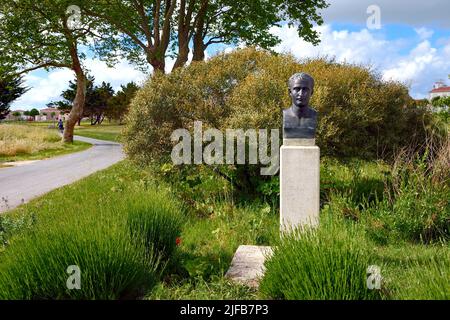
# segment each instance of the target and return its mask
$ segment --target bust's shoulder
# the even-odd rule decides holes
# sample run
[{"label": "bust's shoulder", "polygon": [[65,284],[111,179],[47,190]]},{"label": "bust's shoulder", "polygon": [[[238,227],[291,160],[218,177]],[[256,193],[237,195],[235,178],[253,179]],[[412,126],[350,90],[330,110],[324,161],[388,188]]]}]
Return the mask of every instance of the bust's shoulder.
[{"label": "bust's shoulder", "polygon": [[316,117],[317,117],[318,112],[310,106],[308,106],[308,111],[311,116]]},{"label": "bust's shoulder", "polygon": [[290,118],[294,116],[294,115],[291,109],[292,109],[292,107],[288,107],[290,108],[283,109],[283,118]]}]

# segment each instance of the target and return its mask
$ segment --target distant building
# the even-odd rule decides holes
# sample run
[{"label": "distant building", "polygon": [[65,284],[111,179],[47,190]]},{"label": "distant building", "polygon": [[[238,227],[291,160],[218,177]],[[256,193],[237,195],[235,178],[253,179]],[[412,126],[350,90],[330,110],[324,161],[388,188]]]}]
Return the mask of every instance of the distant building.
[{"label": "distant building", "polygon": [[[30,117],[25,115],[24,114],[25,110],[11,110],[8,115],[7,115],[5,120],[9,121],[20,120],[26,120]],[[18,116],[14,116],[15,113],[20,113],[20,115]]]},{"label": "distant building", "polygon": [[430,94],[429,98],[430,102],[433,98],[438,97],[443,97],[450,96],[450,86],[446,86],[446,84],[442,81],[438,81],[433,85],[433,89],[428,93]]},{"label": "distant building", "polygon": [[[55,108],[45,108],[40,110],[39,111],[39,115],[34,116],[34,118],[30,116],[24,115],[25,110],[11,110],[7,116],[5,120],[10,121],[24,120],[45,121],[57,121],[62,118],[65,122],[68,118],[69,114]],[[15,116],[13,115],[20,112],[20,116]]]},{"label": "distant building", "polygon": [[39,115],[35,116],[35,121],[55,121],[60,119],[61,118],[65,119],[64,115],[61,115],[61,110],[55,109],[57,108],[47,108],[39,110]]}]

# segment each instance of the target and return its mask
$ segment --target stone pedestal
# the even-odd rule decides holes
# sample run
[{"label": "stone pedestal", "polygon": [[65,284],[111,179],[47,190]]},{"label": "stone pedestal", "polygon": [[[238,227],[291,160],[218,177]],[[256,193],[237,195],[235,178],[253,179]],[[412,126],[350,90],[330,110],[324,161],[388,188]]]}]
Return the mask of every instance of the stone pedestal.
[{"label": "stone pedestal", "polygon": [[281,146],[280,151],[280,227],[282,232],[301,226],[317,226],[319,222],[320,198],[320,151],[319,147],[311,145],[295,145],[296,143]]}]

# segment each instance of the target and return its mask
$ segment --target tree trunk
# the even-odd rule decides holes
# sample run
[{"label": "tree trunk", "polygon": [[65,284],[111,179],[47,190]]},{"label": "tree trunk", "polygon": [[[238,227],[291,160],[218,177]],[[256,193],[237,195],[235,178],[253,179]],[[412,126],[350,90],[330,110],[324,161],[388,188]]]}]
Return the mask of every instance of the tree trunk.
[{"label": "tree trunk", "polygon": [[199,34],[198,30],[194,36],[194,46],[193,57],[193,61],[203,61],[205,57],[204,49],[203,38],[200,31],[200,33]]},{"label": "tree trunk", "polygon": [[72,143],[73,141],[74,128],[76,124],[81,118],[83,115],[83,111],[85,102],[86,92],[86,78],[84,74],[81,69],[82,68],[77,68],[76,73],[77,89],[75,98],[73,102],[73,106],[69,115],[63,135],[63,141]]},{"label": "tree trunk", "polygon": [[178,55],[172,70],[175,70],[176,68],[183,67],[186,63],[188,61],[189,49],[189,45],[188,34],[183,30],[184,31],[180,31],[180,33],[178,37],[179,45]]},{"label": "tree trunk", "polygon": [[164,57],[161,59],[158,58],[153,55],[147,55],[147,61],[151,64],[154,69],[154,72],[160,71],[159,72],[165,73],[165,62]]},{"label": "tree trunk", "polygon": [[205,18],[207,13],[209,0],[203,0],[201,7],[198,13],[198,19],[197,23],[195,27],[195,33],[193,39],[193,45],[194,43],[193,52],[193,61],[203,61],[205,57],[205,52],[204,54],[205,47],[203,41],[203,36],[205,25]]}]

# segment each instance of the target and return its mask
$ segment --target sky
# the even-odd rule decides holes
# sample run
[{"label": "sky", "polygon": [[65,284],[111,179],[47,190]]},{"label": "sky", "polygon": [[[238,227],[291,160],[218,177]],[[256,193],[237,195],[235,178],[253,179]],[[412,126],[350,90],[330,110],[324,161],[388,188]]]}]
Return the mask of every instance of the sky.
[{"label": "sky", "polygon": [[[281,53],[291,53],[300,59],[327,56],[341,62],[369,65],[382,75],[383,79],[401,81],[409,87],[411,96],[417,99],[426,98],[435,81],[443,80],[450,86],[450,20],[448,16],[450,9],[450,0],[409,1],[405,0],[326,0],[331,5],[321,12],[325,24],[314,27],[320,34],[320,44],[316,46],[309,44],[298,37],[296,29],[286,26],[272,28],[271,32],[283,40],[274,50]],[[41,109],[50,101],[60,100],[60,93],[68,87],[68,82],[75,78],[71,70],[57,69],[50,72],[40,70],[29,73],[24,77],[25,85],[32,88],[12,105],[11,110],[36,108]],[[142,84],[148,76],[123,60],[113,68],[108,68],[105,63],[88,54],[85,64],[99,85],[102,81],[110,82],[116,91],[121,85],[133,81]],[[232,47],[222,46],[209,47],[206,57],[214,55],[219,50],[231,51]],[[166,68],[168,72],[171,68],[174,60],[168,60]]]}]

